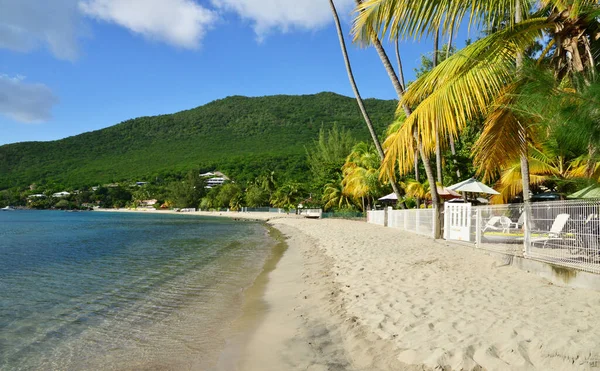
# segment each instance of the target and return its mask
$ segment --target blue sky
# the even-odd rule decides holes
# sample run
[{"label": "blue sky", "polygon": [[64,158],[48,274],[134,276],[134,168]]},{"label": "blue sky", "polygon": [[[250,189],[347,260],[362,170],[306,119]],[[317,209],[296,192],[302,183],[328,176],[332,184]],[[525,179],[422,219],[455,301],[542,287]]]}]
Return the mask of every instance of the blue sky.
[{"label": "blue sky", "polygon": [[[130,118],[174,112],[195,107],[231,95],[257,96],[279,94],[311,94],[327,90],[352,97],[328,3],[323,0],[134,0],[0,0],[0,144],[26,141],[53,140],[113,125]],[[395,98],[395,94],[375,51],[349,45],[354,70],[363,96],[390,99]],[[422,54],[431,52],[431,43],[426,40],[419,42],[404,42],[401,47],[407,78],[412,80]],[[353,0],[336,0],[347,36],[350,28],[350,13]],[[462,46],[467,35],[464,30],[454,39]]]}]

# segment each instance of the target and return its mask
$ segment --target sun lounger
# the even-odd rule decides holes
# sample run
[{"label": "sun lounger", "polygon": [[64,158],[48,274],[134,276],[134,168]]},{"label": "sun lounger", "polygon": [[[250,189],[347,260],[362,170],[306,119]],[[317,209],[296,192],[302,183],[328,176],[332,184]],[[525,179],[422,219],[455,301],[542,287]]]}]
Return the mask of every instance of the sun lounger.
[{"label": "sun lounger", "polygon": [[542,244],[542,247],[546,247],[547,243],[551,241],[556,241],[565,240],[565,235],[563,231],[570,216],[569,214],[564,213],[556,216],[556,217],[546,237],[536,237],[531,239],[532,246],[535,246],[537,244]]},{"label": "sun lounger", "polygon": [[504,216],[494,216],[489,219],[481,232],[494,231],[501,231],[506,233],[510,230],[511,223],[514,224],[508,217]]}]

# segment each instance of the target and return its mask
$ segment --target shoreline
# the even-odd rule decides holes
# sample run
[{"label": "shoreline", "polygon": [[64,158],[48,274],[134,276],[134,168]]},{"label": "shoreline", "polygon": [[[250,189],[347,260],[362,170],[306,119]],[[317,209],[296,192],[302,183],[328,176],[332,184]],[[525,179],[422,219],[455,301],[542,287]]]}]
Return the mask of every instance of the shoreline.
[{"label": "shoreline", "polygon": [[600,293],[592,290],[556,286],[541,277],[504,264],[502,260],[465,246],[449,244],[408,233],[363,222],[337,219],[312,220],[286,214],[248,215],[241,213],[176,213],[264,221],[286,236],[287,248],[273,268],[262,273],[262,289],[245,292],[244,302],[253,301],[241,317],[248,327],[241,337],[234,338],[222,353],[218,370],[258,371],[263,370],[426,370],[434,369],[497,370],[513,369],[526,370],[600,370],[600,333],[595,330],[600,303]]},{"label": "shoreline", "polygon": [[205,211],[183,212],[178,212],[171,210],[132,209],[94,209],[94,212],[132,213],[151,214],[180,215],[210,217],[222,217],[236,220],[239,219],[254,221],[262,221],[264,222],[276,219],[287,218],[298,218],[303,219],[304,217],[299,215],[283,213],[259,212],[219,211]]},{"label": "shoreline", "polygon": [[236,370],[244,371],[285,369],[290,370],[427,370],[431,369],[500,370],[512,369],[527,370],[591,370],[600,368],[600,334],[595,329],[600,302],[600,293],[590,290],[555,286],[543,278],[506,265],[500,260],[468,247],[437,242],[420,236],[356,221],[341,220],[277,219],[268,222],[288,237],[288,248],[275,269],[270,273],[264,296],[268,308],[266,316],[243,348]]}]

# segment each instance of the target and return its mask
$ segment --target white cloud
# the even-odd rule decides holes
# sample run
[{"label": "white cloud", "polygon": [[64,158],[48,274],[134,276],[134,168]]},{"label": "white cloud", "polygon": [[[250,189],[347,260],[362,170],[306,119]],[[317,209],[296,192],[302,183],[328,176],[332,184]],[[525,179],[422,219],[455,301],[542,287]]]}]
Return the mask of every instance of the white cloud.
[{"label": "white cloud", "polygon": [[216,13],[199,5],[192,0],[84,0],[79,2],[79,7],[81,11],[89,16],[105,21],[114,23],[151,39],[159,40],[174,45],[191,49],[197,48],[206,31],[212,26],[217,19]]},{"label": "white cloud", "polygon": [[26,83],[23,76],[12,77],[5,75],[0,75],[0,113],[17,121],[28,123],[37,123],[47,121],[51,118],[52,107],[58,102],[58,98],[54,94],[48,86],[38,83]]},{"label": "white cloud", "polygon": [[[219,9],[232,11],[238,14],[242,18],[250,20],[259,39],[264,38],[269,32],[278,30],[283,32],[287,32],[294,29],[307,30],[312,30],[324,27],[332,21],[332,15],[329,4],[327,0],[212,0],[212,4]],[[334,2],[341,17],[347,12],[351,10],[354,4],[354,0],[338,0]]]},{"label": "white cloud", "polygon": [[77,41],[79,25],[79,17],[77,7],[77,0],[0,0],[0,47],[22,52],[28,52],[42,45],[47,46],[57,58],[70,60],[74,60],[77,56]]}]

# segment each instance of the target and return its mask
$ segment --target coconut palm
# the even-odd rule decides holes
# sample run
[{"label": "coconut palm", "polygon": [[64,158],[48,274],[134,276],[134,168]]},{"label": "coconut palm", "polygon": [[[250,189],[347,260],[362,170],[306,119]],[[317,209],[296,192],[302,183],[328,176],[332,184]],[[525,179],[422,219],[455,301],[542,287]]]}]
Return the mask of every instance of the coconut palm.
[{"label": "coconut palm", "polygon": [[342,168],[343,176],[342,185],[345,194],[357,201],[361,201],[363,210],[370,206],[375,197],[383,192],[382,185],[379,179],[380,160],[373,146],[363,142],[361,142],[354,146],[353,150],[347,158],[345,163]]},{"label": "coconut palm", "polygon": [[283,185],[276,190],[273,194],[271,198],[271,204],[276,207],[283,208],[288,210],[297,207],[295,206],[299,203],[303,196],[302,190],[300,184],[295,182],[290,182]]},{"label": "coconut palm", "polygon": [[[538,146],[530,146],[528,152],[530,155],[528,163],[530,172],[530,179],[531,185],[538,186],[554,187],[553,185],[557,183],[567,183],[575,177],[573,165],[577,163],[578,159],[569,158],[568,154],[560,153],[560,148],[556,148],[556,144],[548,142]],[[495,188],[501,193],[492,197],[492,203],[506,203],[522,192],[521,171],[520,167],[521,165],[520,158],[517,158],[508,166],[503,170],[500,179]]]},{"label": "coconut palm", "polygon": [[[489,141],[490,145],[509,146],[522,154],[530,141],[532,128],[505,108],[510,102],[510,95],[519,91],[523,75],[518,73],[519,64],[514,61],[534,43],[547,37],[550,41],[542,56],[554,48],[553,62],[557,78],[572,77],[574,73],[593,74],[596,67],[594,50],[598,50],[598,2],[587,0],[507,1],[497,0],[466,2],[457,0],[425,1],[391,0],[367,0],[360,6],[354,30],[357,39],[368,42],[371,30],[376,29],[395,38],[412,36],[419,37],[433,34],[438,28],[448,31],[468,14],[470,21],[494,30],[490,35],[468,46],[416,81],[405,94],[402,103],[416,107],[399,131],[386,139],[388,150],[383,165],[389,172],[399,163],[401,173],[408,171],[414,161],[415,142],[413,136],[417,131],[419,140],[427,153],[433,153],[435,144],[435,123],[440,122],[440,135],[455,135],[464,128],[468,120],[482,116],[487,117],[486,126],[501,122],[506,125],[496,125],[505,136]],[[493,133],[488,131],[482,136],[483,140]],[[530,184],[523,175],[525,189]],[[489,158],[485,153],[481,157]]]},{"label": "coconut palm", "polygon": [[345,192],[342,183],[342,178],[331,181],[324,186],[323,194],[322,199],[324,205],[324,209],[327,210],[335,208],[336,209],[350,209],[354,207],[354,203],[351,197]]},{"label": "coconut palm", "polygon": [[416,180],[412,179],[408,179],[403,184],[407,197],[412,197],[416,199],[425,199],[423,200],[431,199],[431,196],[429,184],[427,181],[423,182],[422,183]]},{"label": "coconut palm", "polygon": [[[368,114],[354,78],[344,39],[344,37],[339,18],[334,2],[331,0],[329,1],[337,31],[341,49],[346,67],[349,79],[359,107],[372,138],[374,144],[380,159],[384,159],[384,153],[379,140],[374,130],[373,125]],[[372,41],[389,76],[400,100],[404,89],[392,67],[388,57],[379,40],[377,37],[373,37]],[[395,182],[392,175],[389,180],[395,194],[400,200],[402,195]],[[361,0],[356,0],[357,7],[361,5]]]}]

